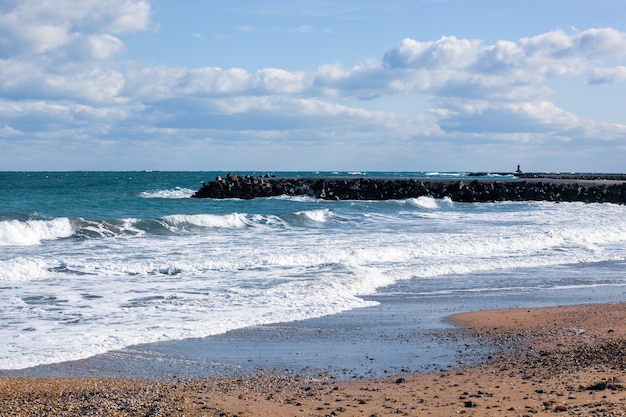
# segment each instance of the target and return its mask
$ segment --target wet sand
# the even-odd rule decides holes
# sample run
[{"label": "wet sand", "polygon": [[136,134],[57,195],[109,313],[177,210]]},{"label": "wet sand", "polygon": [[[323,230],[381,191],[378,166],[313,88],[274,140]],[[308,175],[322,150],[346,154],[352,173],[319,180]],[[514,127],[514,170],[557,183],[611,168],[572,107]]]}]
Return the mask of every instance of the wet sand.
[{"label": "wet sand", "polygon": [[295,375],[277,372],[265,372],[230,378],[206,377],[184,380],[175,378],[161,381],[117,378],[0,378],[0,416],[69,415],[102,415],[138,416],[153,415],[223,416],[265,416],[269,415],[304,416],[460,415],[477,416],[530,416],[535,415],[614,416],[626,414],[626,303],[528,309],[496,310],[460,314],[450,317],[450,321],[462,327],[454,331],[461,340],[480,340],[492,347],[482,365],[428,374],[398,375],[385,378],[341,380],[331,375]]}]

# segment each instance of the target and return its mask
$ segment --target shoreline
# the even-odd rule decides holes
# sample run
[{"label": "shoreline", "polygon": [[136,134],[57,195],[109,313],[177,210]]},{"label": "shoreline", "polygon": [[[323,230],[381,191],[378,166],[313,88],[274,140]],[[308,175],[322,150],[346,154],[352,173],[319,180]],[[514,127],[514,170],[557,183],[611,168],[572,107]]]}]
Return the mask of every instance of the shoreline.
[{"label": "shoreline", "polygon": [[571,306],[477,311],[454,315],[447,319],[461,327],[454,331],[461,340],[478,339],[489,343],[493,350],[482,365],[432,373],[343,381],[330,377],[315,377],[266,372],[231,378],[208,377],[186,380],[151,381],[138,379],[110,378],[0,378],[0,415],[34,415],[42,411],[57,415],[79,415],[89,410],[94,415],[109,415],[117,411],[124,415],[200,415],[209,416],[300,415],[323,416],[389,415],[393,414],[446,416],[457,414],[481,416],[562,415],[621,415],[626,409],[626,302],[610,304],[586,304]]},{"label": "shoreline", "polygon": [[[348,380],[432,372],[465,366],[487,355],[487,347],[480,340],[462,340],[457,336],[455,327],[444,318],[457,313],[513,307],[526,308],[585,304],[601,302],[620,302],[626,300],[626,286],[612,277],[623,275],[624,262],[605,262],[593,266],[594,273],[602,277],[606,285],[564,288],[556,280],[553,287],[544,287],[537,279],[542,270],[533,268],[518,270],[511,279],[532,283],[533,290],[523,291],[506,289],[512,285],[503,281],[501,290],[493,291],[456,290],[430,293],[427,280],[408,280],[378,289],[377,293],[361,297],[375,305],[316,318],[241,328],[212,336],[136,345],[79,360],[11,370],[0,370],[0,376],[31,377],[129,377],[153,379],[183,378],[188,379],[217,376],[233,377],[258,372],[282,372],[288,368],[292,374],[311,375],[327,374],[339,379]],[[590,272],[576,264],[559,266],[558,274],[575,280]],[[501,274],[498,270],[474,275],[474,287],[484,288]],[[448,277],[453,283],[466,277],[453,275]]]}]

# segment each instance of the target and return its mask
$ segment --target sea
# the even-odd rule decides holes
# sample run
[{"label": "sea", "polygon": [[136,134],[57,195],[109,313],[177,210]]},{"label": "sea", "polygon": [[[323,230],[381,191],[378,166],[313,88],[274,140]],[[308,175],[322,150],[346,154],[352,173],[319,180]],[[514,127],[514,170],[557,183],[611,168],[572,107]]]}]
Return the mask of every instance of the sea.
[{"label": "sea", "polygon": [[[461,203],[427,197],[382,201],[325,201],[307,197],[280,197],[249,200],[219,200],[190,198],[204,183],[227,172],[136,172],[0,172],[0,370],[14,370],[81,359],[135,345],[206,337],[253,326],[325,317],[376,305],[375,294],[396,286],[409,285],[419,310],[419,297],[466,297],[470,294],[488,294],[494,297],[575,290],[592,294],[599,288],[623,298],[626,290],[626,205],[538,202]],[[236,172],[240,175],[291,177],[325,177],[342,176],[381,177],[467,178],[464,172]]]}]

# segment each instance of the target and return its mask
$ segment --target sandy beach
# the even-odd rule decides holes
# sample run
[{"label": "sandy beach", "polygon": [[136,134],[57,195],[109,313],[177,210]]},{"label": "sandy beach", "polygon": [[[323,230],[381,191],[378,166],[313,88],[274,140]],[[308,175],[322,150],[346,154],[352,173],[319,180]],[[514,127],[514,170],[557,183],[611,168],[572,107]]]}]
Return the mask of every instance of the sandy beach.
[{"label": "sandy beach", "polygon": [[341,380],[328,375],[306,376],[269,372],[242,377],[153,380],[116,378],[0,378],[0,416],[64,415],[116,415],[123,416],[170,415],[203,416],[254,416],[275,415],[298,416],[350,416],[415,415],[449,416],[459,414],[471,416],[529,416],[533,415],[616,416],[626,414],[626,303],[543,308],[482,311],[451,316],[449,320],[460,327],[455,332],[460,339],[479,339],[493,347],[482,365],[434,373],[351,380]]}]

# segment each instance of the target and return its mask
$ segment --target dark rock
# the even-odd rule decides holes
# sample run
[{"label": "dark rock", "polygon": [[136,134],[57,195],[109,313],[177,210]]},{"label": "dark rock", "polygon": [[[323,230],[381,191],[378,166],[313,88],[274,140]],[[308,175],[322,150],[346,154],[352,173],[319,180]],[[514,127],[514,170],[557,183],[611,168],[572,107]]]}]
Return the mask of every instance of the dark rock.
[{"label": "dark rock", "polygon": [[475,179],[468,183],[463,180],[403,178],[278,178],[265,176],[257,178],[250,176],[242,177],[229,173],[226,178],[218,177],[213,181],[207,182],[192,197],[221,199],[228,198],[248,199],[284,195],[292,196],[303,195],[329,200],[381,200],[415,198],[422,196],[429,196],[440,199],[446,197],[459,202],[535,201],[572,201],[602,203],[626,204],[626,182],[621,183],[614,181],[610,184],[594,182],[582,183],[560,180],[513,180]]},{"label": "dark rock", "polygon": [[591,391],[599,391],[606,390],[607,388],[607,383],[605,382],[600,382],[598,383],[587,387],[584,389]]},{"label": "dark rock", "polygon": [[610,390],[619,391],[624,390],[623,385],[615,383],[603,381],[602,381],[598,383],[590,386],[585,387],[585,390],[592,391],[603,391],[608,389]]}]

